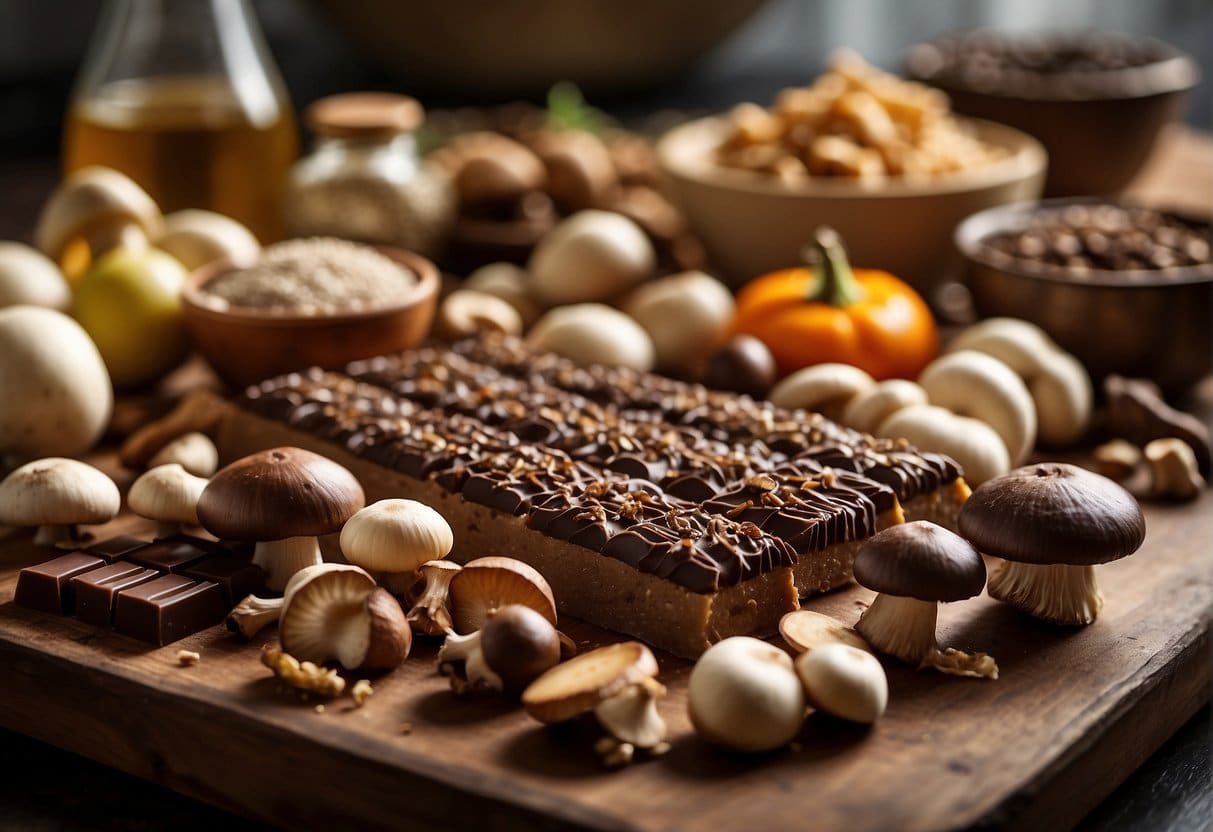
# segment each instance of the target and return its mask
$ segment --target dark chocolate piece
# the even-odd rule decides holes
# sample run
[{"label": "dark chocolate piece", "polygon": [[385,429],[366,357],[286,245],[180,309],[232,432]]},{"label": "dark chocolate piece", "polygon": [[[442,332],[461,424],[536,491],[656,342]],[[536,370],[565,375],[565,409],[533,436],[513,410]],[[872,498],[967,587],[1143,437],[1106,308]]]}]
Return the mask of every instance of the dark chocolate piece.
[{"label": "dark chocolate piece", "polygon": [[100,558],[109,564],[125,556],[136,549],[148,545],[149,541],[128,535],[121,535],[92,544],[82,551]]},{"label": "dark chocolate piece", "polygon": [[178,574],[209,555],[221,553],[222,549],[215,542],[186,536],[160,539],[151,544],[130,553],[125,559],[141,566]]},{"label": "dark chocolate piece", "polygon": [[108,627],[113,625],[116,597],[122,591],[157,578],[164,573],[128,562],[118,561],[71,578],[71,583],[76,601],[75,615],[79,620],[99,626]]},{"label": "dark chocolate piece", "polygon": [[105,561],[100,558],[79,552],[73,552],[33,566],[22,568],[18,574],[14,602],[21,606],[49,613],[61,615],[70,614],[75,606],[71,580],[75,576],[104,565]]},{"label": "dark chocolate piece", "polygon": [[235,554],[211,555],[185,569],[182,574],[196,580],[217,583],[222,590],[225,604],[230,609],[250,594],[258,594],[264,591],[265,581],[265,573],[262,568],[250,562],[248,557]]},{"label": "dark chocolate piece", "polygon": [[223,595],[217,583],[199,582],[183,576],[170,574],[122,591],[118,595],[116,604],[115,627],[117,632],[157,646],[163,646],[221,622],[225,614]]}]

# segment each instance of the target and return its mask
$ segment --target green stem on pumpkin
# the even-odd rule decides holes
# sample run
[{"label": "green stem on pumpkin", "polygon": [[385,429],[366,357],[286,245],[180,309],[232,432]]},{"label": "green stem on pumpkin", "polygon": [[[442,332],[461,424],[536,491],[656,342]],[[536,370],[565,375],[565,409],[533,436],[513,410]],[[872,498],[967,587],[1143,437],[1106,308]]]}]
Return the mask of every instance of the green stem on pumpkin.
[{"label": "green stem on pumpkin", "polygon": [[807,294],[807,300],[824,303],[841,308],[855,304],[864,298],[865,292],[857,280],[850,266],[840,236],[831,228],[823,226],[815,230],[813,243],[805,248],[804,255],[807,264],[813,273],[814,278]]}]

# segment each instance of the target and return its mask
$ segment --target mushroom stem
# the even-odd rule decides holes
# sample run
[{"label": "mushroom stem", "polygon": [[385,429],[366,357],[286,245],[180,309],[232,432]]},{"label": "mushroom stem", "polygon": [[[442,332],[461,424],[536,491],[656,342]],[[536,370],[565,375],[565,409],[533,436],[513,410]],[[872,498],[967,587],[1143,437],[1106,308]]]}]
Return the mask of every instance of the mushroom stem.
[{"label": "mushroom stem", "polygon": [[911,664],[918,665],[937,650],[935,633],[938,607],[937,602],[880,593],[859,619],[854,628],[877,650]]},{"label": "mushroom stem", "polygon": [[317,538],[313,536],[288,538],[280,540],[257,542],[252,563],[261,567],[266,573],[266,588],[272,591],[281,592],[294,574],[306,567],[323,563]]},{"label": "mushroom stem", "polygon": [[1085,625],[1094,622],[1102,607],[1104,599],[1099,591],[1094,566],[1070,564],[1039,565],[1002,561],[1002,565],[990,578],[988,588],[989,596],[1010,604],[1036,618],[1060,625]]},{"label": "mushroom stem", "polygon": [[76,524],[46,524],[38,527],[33,542],[37,546],[53,546],[63,543],[81,540],[81,535]]},{"label": "mushroom stem", "polygon": [[452,578],[459,571],[458,567],[450,568],[442,568],[431,562],[422,566],[419,571],[424,577],[425,582],[423,590],[407,613],[407,619],[415,630],[430,636],[441,636],[454,632],[453,621],[449,607],[449,589]]},{"label": "mushroom stem", "polygon": [[250,639],[266,627],[278,621],[283,604],[283,598],[264,599],[251,594],[242,600],[229,614],[225,622],[229,630],[237,632],[245,638]]},{"label": "mushroom stem", "polygon": [[667,726],[657,710],[656,703],[666,692],[666,688],[653,678],[645,678],[600,702],[595,709],[595,714],[602,727],[620,742],[629,744],[634,748],[651,749],[665,741]]}]

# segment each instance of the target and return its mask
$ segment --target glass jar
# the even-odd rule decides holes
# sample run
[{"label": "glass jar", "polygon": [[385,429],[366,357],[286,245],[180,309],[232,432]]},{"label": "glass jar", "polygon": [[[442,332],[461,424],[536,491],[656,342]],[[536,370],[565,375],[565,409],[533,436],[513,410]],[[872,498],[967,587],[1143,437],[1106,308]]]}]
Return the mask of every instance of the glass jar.
[{"label": "glass jar", "polygon": [[126,173],[147,190],[166,213],[185,208],[208,208],[241,221],[265,242],[281,237],[281,200],[289,171],[298,151],[294,117],[284,87],[266,47],[248,0],[107,0],[70,102],[65,133],[64,164],[67,173],[88,165],[106,165]]},{"label": "glass jar", "polygon": [[414,132],[424,122],[424,112],[419,103],[410,97],[381,93],[349,93],[316,101],[306,112],[306,123],[317,139],[315,149],[294,167],[285,206],[285,226],[289,236],[332,236],[374,244],[397,246],[432,258],[440,254],[455,218],[455,195],[449,176],[419,159]]}]

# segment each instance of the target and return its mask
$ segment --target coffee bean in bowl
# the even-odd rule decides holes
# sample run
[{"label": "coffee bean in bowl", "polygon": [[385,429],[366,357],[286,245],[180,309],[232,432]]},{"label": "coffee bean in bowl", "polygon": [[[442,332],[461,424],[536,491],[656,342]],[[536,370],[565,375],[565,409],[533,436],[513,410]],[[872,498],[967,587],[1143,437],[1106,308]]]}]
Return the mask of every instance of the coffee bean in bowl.
[{"label": "coffee bean in bowl", "polygon": [[976,311],[981,317],[1012,316],[1038,324],[1065,349],[1077,356],[1097,379],[1111,373],[1150,378],[1169,391],[1179,392],[1213,370],[1213,262],[1210,257],[1211,220],[1127,204],[1088,199],[1046,201],[1003,206],[973,214],[956,229],[955,241],[966,262],[965,275]]},{"label": "coffee bean in bowl", "polygon": [[1144,164],[1163,125],[1180,118],[1189,92],[1199,78],[1198,66],[1189,56],[1158,40],[1103,32],[1010,33],[985,29],[946,35],[910,48],[906,61],[909,76],[946,91],[956,112],[1015,126],[1043,142],[1050,159],[1045,195],[1112,194],[1124,189]]}]

